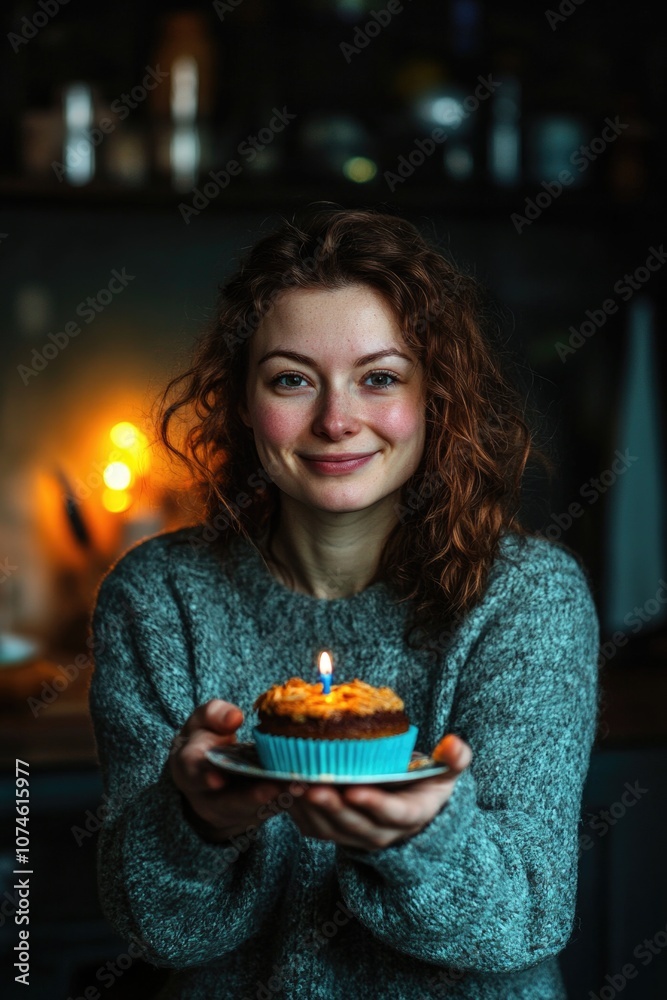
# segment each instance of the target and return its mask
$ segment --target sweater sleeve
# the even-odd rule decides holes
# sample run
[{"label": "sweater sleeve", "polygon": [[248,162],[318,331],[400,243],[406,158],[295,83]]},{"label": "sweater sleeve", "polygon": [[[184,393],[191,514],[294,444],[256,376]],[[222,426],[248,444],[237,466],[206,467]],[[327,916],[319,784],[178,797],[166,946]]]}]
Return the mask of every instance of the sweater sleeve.
[{"label": "sweater sleeve", "polygon": [[578,856],[578,828],[582,793],[597,721],[599,623],[587,580],[569,554],[555,572],[535,575],[510,573],[494,609],[462,668],[448,728],[471,745],[474,761],[456,782],[450,800],[424,829],[407,841],[377,851],[337,848],[339,880],[347,905],[376,936],[399,951],[436,964],[473,972],[509,972],[523,969],[558,953],[567,943],[574,919]]},{"label": "sweater sleeve", "polygon": [[234,838],[235,843],[211,844],[203,840],[185,818],[181,794],[171,777],[168,761],[172,739],[197,705],[190,650],[181,625],[177,599],[149,571],[144,579],[121,562],[122,573],[114,569],[100,587],[91,625],[95,666],[90,689],[90,705],[104,787],[105,816],[98,843],[98,885],[103,912],[121,936],[138,938],[148,960],[157,965],[179,968],[206,963],[238,947],[266,920],[280,894],[282,876],[289,868],[284,856],[290,848],[289,828],[282,813],[265,821],[252,835]]}]

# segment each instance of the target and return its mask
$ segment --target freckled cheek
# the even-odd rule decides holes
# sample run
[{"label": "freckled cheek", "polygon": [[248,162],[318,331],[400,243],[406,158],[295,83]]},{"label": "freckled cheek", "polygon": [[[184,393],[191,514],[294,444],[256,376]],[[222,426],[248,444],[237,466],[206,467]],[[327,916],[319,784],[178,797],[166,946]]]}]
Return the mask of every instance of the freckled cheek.
[{"label": "freckled cheek", "polygon": [[285,407],[279,408],[268,406],[260,406],[255,410],[254,417],[255,434],[268,445],[279,446],[296,438],[303,430],[303,416],[299,417],[295,411]]},{"label": "freckled cheek", "polygon": [[424,414],[413,405],[398,405],[387,410],[381,421],[381,428],[386,435],[396,441],[409,441],[422,433],[424,425]]}]

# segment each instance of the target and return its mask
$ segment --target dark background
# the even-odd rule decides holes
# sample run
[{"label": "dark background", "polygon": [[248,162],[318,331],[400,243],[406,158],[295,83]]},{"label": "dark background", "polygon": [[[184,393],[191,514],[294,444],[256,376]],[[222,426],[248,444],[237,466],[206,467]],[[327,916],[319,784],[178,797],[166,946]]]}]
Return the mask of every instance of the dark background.
[{"label": "dark background", "polygon": [[[544,8],[533,3],[408,2],[388,8],[365,0],[331,0],[174,5],[167,3],[7,3],[1,13],[0,111],[0,595],[2,752],[0,882],[0,950],[6,959],[17,940],[12,908],[14,757],[31,764],[34,891],[31,898],[32,998],[78,997],[126,947],[101,917],[95,894],[94,854],[101,792],[85,698],[91,666],[70,667],[85,649],[86,624],[99,576],[129,544],[148,534],[187,522],[193,508],[186,481],[148,445],[125,512],[110,512],[101,473],[110,458],[109,428],[130,420],[151,440],[150,406],[168,376],[185,366],[194,339],[215,306],[216,288],[259,234],[316,200],[383,208],[406,216],[489,289],[497,340],[527,403],[538,440],[559,467],[553,484],[533,469],[525,480],[525,522],[582,555],[601,620],[602,712],[584,803],[579,903],[575,931],[561,960],[572,998],[662,998],[667,986],[667,870],[663,854],[667,560],[664,526],[664,275],[641,269],[664,237],[666,36],[648,5],[609,7],[593,0]],[[175,123],[169,109],[175,59],[193,59],[199,78],[196,118]],[[135,960],[102,996],[148,996],[159,975]],[[67,129],[62,108],[77,81],[94,100],[86,140]],[[125,268],[133,280],[88,324],[76,309]],[[247,144],[284,108],[295,117],[253,157]],[[171,76],[129,107],[122,100],[157,66]],[[453,118],[481,80],[493,80],[493,92],[459,122]],[[199,143],[199,164],[176,171],[170,148],[190,153]],[[53,353],[54,336],[77,317],[82,331]],[[209,177],[235,159],[242,169],[223,188]],[[448,137],[420,160],[417,151],[437,127]],[[635,949],[652,940],[655,954],[645,966]],[[629,807],[625,785],[648,789]],[[600,140],[608,120],[619,123],[611,141]],[[8,636],[34,644],[16,654]],[[589,334],[563,348],[583,323]],[[108,133],[93,132],[104,117],[114,125]],[[621,985],[628,962],[638,974]],[[636,457],[621,467],[616,452]],[[556,183],[565,169],[572,183]]]}]

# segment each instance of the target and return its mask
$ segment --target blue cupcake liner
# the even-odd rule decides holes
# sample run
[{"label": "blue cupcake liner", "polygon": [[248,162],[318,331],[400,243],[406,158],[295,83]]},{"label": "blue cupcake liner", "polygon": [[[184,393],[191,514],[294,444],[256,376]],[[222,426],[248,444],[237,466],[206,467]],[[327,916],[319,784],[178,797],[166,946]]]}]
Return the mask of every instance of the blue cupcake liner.
[{"label": "blue cupcake liner", "polygon": [[407,731],[401,734],[370,739],[328,740],[280,736],[261,733],[256,726],[252,732],[261,765],[268,770],[292,773],[307,777],[376,775],[400,773],[407,770],[417,738],[418,728],[412,724]]}]

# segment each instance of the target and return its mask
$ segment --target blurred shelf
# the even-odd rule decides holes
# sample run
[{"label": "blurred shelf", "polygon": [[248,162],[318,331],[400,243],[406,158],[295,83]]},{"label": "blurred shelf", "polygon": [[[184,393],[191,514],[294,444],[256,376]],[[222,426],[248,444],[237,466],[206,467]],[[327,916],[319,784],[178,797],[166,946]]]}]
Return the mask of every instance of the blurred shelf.
[{"label": "blurred shelf", "polygon": [[73,679],[69,680],[60,665],[71,665],[82,651],[65,651],[22,668],[19,680],[14,682],[12,691],[5,685],[0,691],[0,769],[13,768],[15,759],[22,759],[37,769],[49,769],[72,765],[96,767],[97,761],[93,729],[88,710],[88,688],[92,667],[79,669]]},{"label": "blurred shelf", "polygon": [[[453,217],[504,219],[511,225],[510,218],[513,213],[524,214],[526,199],[534,199],[541,189],[535,184],[509,189],[473,184],[457,187],[443,181],[442,185],[420,182],[418,176],[409,180],[392,194],[382,181],[360,185],[330,180],[296,180],[289,183],[280,178],[240,179],[208,200],[200,215],[208,211],[233,213],[242,210],[283,210],[287,207],[305,206],[316,201],[334,202],[344,207],[364,207],[370,205],[431,213],[443,212]],[[182,204],[191,206],[195,190],[176,191],[164,182],[140,188],[124,188],[99,180],[78,188],[52,182],[0,176],[0,201],[5,201],[5,207],[66,207],[70,209],[176,209]],[[626,202],[618,202],[591,189],[567,190],[538,216],[540,224],[594,225],[603,227],[652,225],[664,209],[664,197],[657,194]],[[206,174],[195,186],[200,190],[210,179]],[[192,216],[190,223],[196,223],[198,216]]]}]

